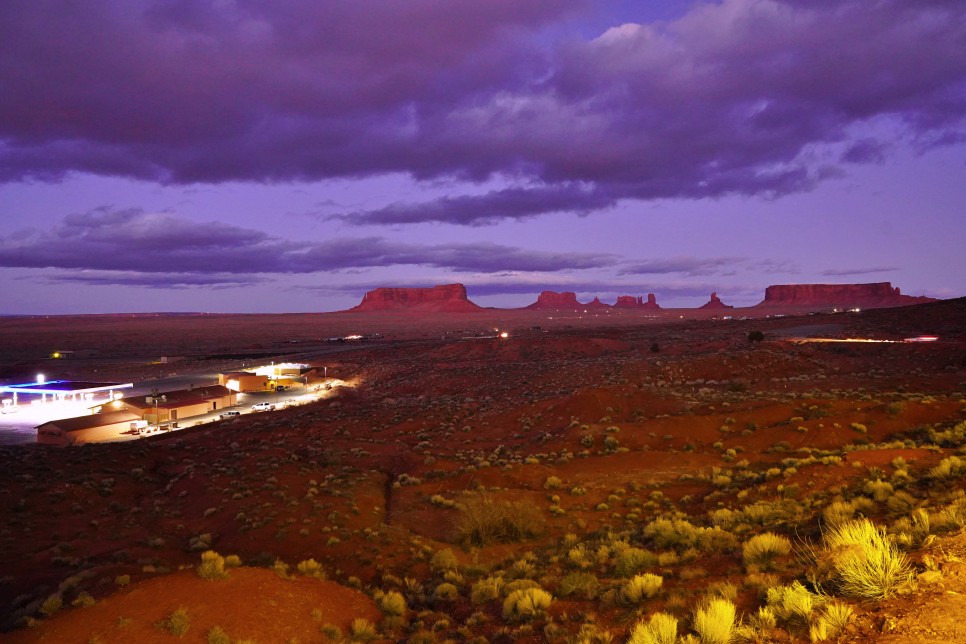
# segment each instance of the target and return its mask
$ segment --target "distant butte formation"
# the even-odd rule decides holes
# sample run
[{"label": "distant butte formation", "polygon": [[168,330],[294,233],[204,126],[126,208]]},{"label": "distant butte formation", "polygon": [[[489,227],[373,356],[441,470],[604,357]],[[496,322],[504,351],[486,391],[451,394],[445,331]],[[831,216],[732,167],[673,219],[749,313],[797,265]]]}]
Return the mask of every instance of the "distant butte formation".
[{"label": "distant butte formation", "polygon": [[[863,284],[809,284],[775,285],[767,287],[764,301],[751,308],[779,309],[870,308],[888,308],[935,301],[933,298],[903,295],[888,282]],[[359,305],[349,310],[356,312],[391,311],[434,312],[476,312],[485,310],[468,299],[466,289],[461,283],[423,288],[380,288],[367,292]],[[585,304],[578,301],[575,292],[542,291],[534,303],[523,308],[530,310],[565,311],[584,311],[612,309],[661,310],[654,294],[650,292],[646,298],[627,295],[619,296],[614,306],[601,302],[597,297]],[[705,310],[729,310],[735,308],[721,301],[716,292],[712,292],[709,301],[698,309]]]},{"label": "distant butte formation", "polygon": [[898,287],[893,288],[889,282],[862,284],[809,284],[775,285],[767,287],[764,300],[758,307],[785,306],[828,306],[843,307],[884,308],[931,302],[934,298],[902,295]]},{"label": "distant butte formation", "polygon": [[724,304],[720,298],[718,297],[716,292],[712,292],[710,297],[710,301],[698,308],[703,309],[733,309],[733,306]]},{"label": "distant butte formation", "polygon": [[365,294],[360,304],[349,310],[356,312],[391,311],[440,312],[481,312],[482,308],[468,300],[465,287],[461,284],[437,285],[430,288],[378,288]]}]

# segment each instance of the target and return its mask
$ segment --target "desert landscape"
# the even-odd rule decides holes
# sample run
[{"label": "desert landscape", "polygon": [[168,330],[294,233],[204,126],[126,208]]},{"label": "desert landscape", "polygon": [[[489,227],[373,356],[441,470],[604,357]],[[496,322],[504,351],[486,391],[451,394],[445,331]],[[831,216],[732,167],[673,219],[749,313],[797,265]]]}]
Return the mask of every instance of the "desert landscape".
[{"label": "desert landscape", "polygon": [[[628,308],[434,311],[428,289],[405,294],[408,308],[323,314],[45,317],[0,319],[0,334],[19,339],[4,352],[4,378],[49,368],[51,347],[90,347],[93,357],[59,362],[70,377],[161,376],[175,366],[152,362],[157,355],[180,355],[177,370],[212,370],[252,354],[282,358],[314,350],[330,337],[354,333],[368,338],[318,362],[357,384],[313,405],[234,419],[131,442],[56,448],[4,447],[0,603],[6,642],[206,641],[211,642],[437,641],[666,642],[963,641],[966,610],[966,463],[966,298],[863,311],[799,315],[736,309],[726,317],[669,310],[655,317],[643,297]],[[939,336],[935,342],[903,342],[925,334]]]}]

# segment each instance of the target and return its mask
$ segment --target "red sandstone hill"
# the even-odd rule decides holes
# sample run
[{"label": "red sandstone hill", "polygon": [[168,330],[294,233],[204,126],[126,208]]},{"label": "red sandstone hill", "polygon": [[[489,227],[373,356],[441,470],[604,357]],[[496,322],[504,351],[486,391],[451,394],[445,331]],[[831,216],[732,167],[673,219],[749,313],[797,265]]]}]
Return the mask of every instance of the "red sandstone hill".
[{"label": "red sandstone hill", "polygon": [[450,284],[448,285],[439,285],[429,288],[380,288],[366,292],[360,304],[348,310],[356,312],[401,311],[426,312],[477,312],[485,309],[468,300],[465,287],[461,284]]},{"label": "red sandstone hill", "polygon": [[902,295],[898,287],[893,288],[890,282],[860,284],[809,284],[775,285],[767,287],[764,301],[755,306],[762,307],[776,307],[783,306],[808,307],[823,306],[849,308],[885,308],[932,302],[934,298]]}]

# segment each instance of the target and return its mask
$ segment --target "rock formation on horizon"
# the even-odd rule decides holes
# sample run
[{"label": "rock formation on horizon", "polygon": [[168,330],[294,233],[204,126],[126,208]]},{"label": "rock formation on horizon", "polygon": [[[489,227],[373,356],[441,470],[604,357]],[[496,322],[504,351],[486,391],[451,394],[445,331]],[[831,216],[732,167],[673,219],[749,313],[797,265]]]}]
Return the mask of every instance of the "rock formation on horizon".
[{"label": "rock formation on horizon", "polygon": [[712,292],[710,297],[710,301],[698,308],[703,309],[733,309],[733,306],[724,304],[717,295],[717,292]]},{"label": "rock formation on horizon", "polygon": [[651,309],[661,309],[660,305],[657,304],[655,294],[649,293],[645,302],[643,297],[625,296],[618,296],[616,304],[613,306],[616,308]]},{"label": "rock formation on horizon", "polygon": [[542,291],[538,297],[537,301],[525,307],[526,309],[539,310],[561,310],[574,311],[582,309],[583,305],[579,303],[574,292],[566,292]]},{"label": "rock formation on horizon", "polygon": [[902,295],[898,287],[893,288],[890,282],[859,284],[807,284],[773,285],[767,287],[764,301],[755,306],[762,307],[812,307],[821,306],[845,308],[887,308],[935,301],[935,298]]},{"label": "rock formation on horizon", "polygon": [[595,296],[592,301],[583,306],[586,309],[593,310],[608,309],[612,308],[611,305],[604,303],[600,301],[599,297]]},{"label": "rock formation on horizon", "polygon": [[348,310],[354,312],[391,311],[436,312],[476,312],[484,310],[468,299],[465,287],[461,284],[437,285],[429,288],[379,288],[366,292],[360,304]]}]

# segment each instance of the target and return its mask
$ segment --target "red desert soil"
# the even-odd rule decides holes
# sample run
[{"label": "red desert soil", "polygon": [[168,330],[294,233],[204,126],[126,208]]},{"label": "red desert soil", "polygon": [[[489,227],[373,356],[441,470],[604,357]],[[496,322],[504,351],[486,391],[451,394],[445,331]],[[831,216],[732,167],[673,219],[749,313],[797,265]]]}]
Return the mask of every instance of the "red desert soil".
[{"label": "red desert soil", "polygon": [[[59,449],[30,446],[0,448],[0,622],[13,629],[54,595],[65,607],[36,628],[5,635],[21,642],[49,632],[48,641],[113,641],[119,616],[145,631],[125,641],[153,641],[156,622],[182,604],[190,611],[192,640],[217,623],[234,637],[274,643],[276,623],[306,630],[285,637],[320,638],[320,622],[311,611],[331,601],[362,601],[361,614],[383,624],[365,596],[392,589],[407,597],[407,623],[383,630],[386,638],[470,638],[567,641],[588,625],[622,642],[636,621],[662,609],[677,615],[687,633],[693,609],[710,588],[732,592],[741,614],[752,615],[764,602],[742,560],[742,542],[765,529],[800,543],[820,543],[826,509],[842,503],[898,535],[916,511],[966,522],[961,500],[966,470],[942,478],[932,470],[966,450],[966,299],[848,315],[740,320],[683,320],[631,311],[596,316],[528,311],[413,316],[377,313],[282,316],[94,316],[0,321],[0,338],[18,338],[0,362],[0,373],[99,378],[236,368],[248,360],[303,359],[359,384],[319,403],[225,421],[133,442]],[[916,593],[876,603],[843,598],[856,614],[841,641],[872,642],[899,635],[961,642],[964,532],[948,522],[929,545],[908,547],[917,574],[939,568],[943,576]],[[460,537],[461,506],[479,499],[521,505],[540,529],[508,543],[473,544]],[[536,582],[557,598],[547,614],[530,623],[504,619],[501,598],[472,602],[472,585],[491,576]],[[634,608],[612,602],[625,580],[616,570],[619,549],[627,545],[652,551],[661,561],[648,569],[664,578],[662,593]],[[648,524],[670,517],[717,538],[708,544],[666,545],[645,534]],[[205,582],[190,570],[208,548],[239,556],[244,564],[228,581]],[[566,593],[561,581],[576,570],[569,551],[578,544],[595,558],[583,567],[600,585],[590,597]],[[938,343],[801,344],[787,340],[808,333],[843,338],[898,339],[928,333],[941,335]],[[320,562],[337,587],[311,579],[281,580],[269,568],[277,559],[293,567],[310,557]],[[773,585],[809,580],[793,555],[777,564]],[[96,357],[57,362],[44,359],[52,349],[96,349]],[[808,642],[808,632],[793,628],[771,634],[779,642]],[[356,343],[327,340],[352,333],[380,336]],[[82,591],[97,600],[92,608],[69,607]],[[460,569],[432,562],[450,548]],[[186,358],[173,366],[156,364],[164,355]],[[142,605],[136,598],[148,588],[159,595]],[[748,333],[761,330],[766,340],[750,343]],[[132,585],[120,588],[115,579],[129,574]],[[510,329],[510,339],[495,338],[495,329]],[[275,619],[285,609],[298,617]]]},{"label": "red desert soil", "polygon": [[68,611],[31,629],[7,635],[4,640],[12,642],[86,642],[119,643],[168,641],[176,639],[157,625],[179,608],[185,608],[190,625],[184,639],[188,641],[202,641],[211,628],[220,627],[232,638],[266,643],[295,641],[304,642],[325,641],[319,627],[331,623],[346,633],[353,619],[361,618],[376,622],[380,614],[372,600],[362,593],[330,581],[301,577],[284,580],[271,570],[240,568],[231,571],[227,579],[203,580],[191,569],[140,582],[117,592],[109,600],[81,609]]}]

